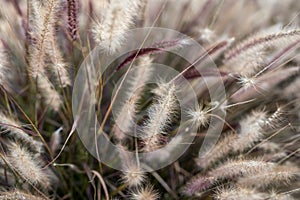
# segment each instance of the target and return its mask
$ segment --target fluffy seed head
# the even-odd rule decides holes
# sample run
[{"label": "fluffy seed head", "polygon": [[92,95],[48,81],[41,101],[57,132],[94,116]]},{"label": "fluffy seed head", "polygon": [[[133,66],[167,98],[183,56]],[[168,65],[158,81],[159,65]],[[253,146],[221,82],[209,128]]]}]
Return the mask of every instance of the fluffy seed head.
[{"label": "fluffy seed head", "polygon": [[248,188],[243,188],[239,187],[235,188],[234,187],[230,188],[223,188],[219,189],[219,190],[215,196],[216,199],[219,200],[241,200],[239,199],[248,200],[264,200],[268,199],[277,200],[293,200],[294,198],[288,194],[278,194],[277,192],[273,192],[269,193],[257,191],[256,189]]},{"label": "fluffy seed head", "polygon": [[236,47],[234,47],[225,54],[225,65],[231,70],[242,75],[252,75],[256,73],[258,69],[265,64],[266,57],[265,50],[268,48],[280,47],[285,46],[294,42],[300,39],[300,30],[296,29],[292,30],[279,30],[266,33],[259,33],[246,39],[238,44]]},{"label": "fluffy seed head", "polygon": [[124,169],[122,178],[125,183],[128,183],[129,186],[132,187],[141,185],[142,183],[145,179],[145,175],[143,171],[142,171],[140,167],[130,164],[132,165],[130,165]]},{"label": "fluffy seed head", "polygon": [[255,87],[256,83],[257,85],[257,80],[256,78],[252,76],[253,77],[242,76],[238,78],[238,82],[245,88],[243,89],[249,89],[247,88]]},{"label": "fluffy seed head", "polygon": [[234,142],[232,141],[236,141],[238,138],[237,134],[231,133],[229,135],[228,133],[225,137],[221,138],[219,142],[208,152],[202,157],[197,158],[197,164],[201,167],[205,168],[207,167],[218,160],[224,157],[228,154],[233,150],[233,146]]},{"label": "fluffy seed head", "polygon": [[233,146],[233,151],[243,151],[248,148],[253,146],[253,144],[259,140],[264,136],[264,132],[262,128],[267,118],[267,114],[266,112],[257,110],[258,111],[254,111],[245,118],[240,121],[240,125],[239,136],[237,140],[232,141],[233,143],[232,148]]},{"label": "fluffy seed head", "polygon": [[274,168],[275,164],[270,162],[266,162],[257,160],[244,160],[240,159],[242,160],[230,160],[224,163],[218,167],[210,171],[208,174],[213,177],[220,179],[229,178],[233,178],[241,176],[249,175],[253,175],[256,174],[260,172],[262,173],[270,170]]},{"label": "fluffy seed head", "polygon": [[46,199],[41,197],[32,195],[18,190],[14,190],[16,191],[2,192],[0,192],[0,200],[46,200]]},{"label": "fluffy seed head", "polygon": [[189,120],[191,121],[198,126],[207,126],[209,122],[209,112],[210,112],[209,108],[205,107],[201,104],[196,106],[196,109],[188,111],[188,115],[189,115],[191,119]]},{"label": "fluffy seed head", "polygon": [[184,194],[190,196],[191,196],[200,191],[203,191],[211,187],[216,181],[215,177],[203,175],[198,175],[190,180],[185,187],[183,191]]},{"label": "fluffy seed head", "polygon": [[285,166],[278,166],[271,170],[266,172],[255,174],[250,176],[242,177],[238,180],[238,185],[240,185],[246,187],[251,187],[262,188],[267,187],[270,185],[283,185],[283,183],[289,183],[298,173],[299,175],[299,170],[297,167]]},{"label": "fluffy seed head", "polygon": [[0,125],[1,129],[8,132],[9,134],[10,135],[17,139],[18,139],[23,142],[30,146],[31,148],[37,150],[35,151],[40,152],[42,149],[42,143],[39,142],[35,140],[24,131],[23,132],[22,126],[20,122],[8,116],[2,112],[0,112]]},{"label": "fluffy seed head", "polygon": [[208,28],[205,28],[200,30],[200,34],[199,39],[202,41],[207,42],[211,42],[216,39],[216,35],[214,31]]},{"label": "fluffy seed head", "polygon": [[235,179],[243,176],[247,176],[254,175],[260,172],[262,172],[260,173],[266,172],[274,168],[275,164],[257,160],[230,160],[211,170],[206,174],[205,175],[201,174],[200,174],[187,183],[187,185],[185,188],[184,193],[188,195],[192,195],[193,193],[203,191],[209,188],[219,181],[226,179]]},{"label": "fluffy seed head", "polygon": [[92,31],[93,33],[94,39],[99,46],[106,51],[112,53],[116,51],[122,44],[126,34],[126,31],[132,26],[134,18],[138,12],[139,6],[141,2],[140,0],[135,0],[131,1],[127,0],[112,0],[108,6],[100,21],[94,24]]},{"label": "fluffy seed head", "polygon": [[149,119],[143,124],[145,124],[143,128],[141,137],[143,138],[144,148],[146,151],[150,151],[156,149],[160,142],[161,136],[165,135],[164,128],[168,126],[171,121],[172,121],[173,117],[176,113],[177,106],[175,92],[177,87],[173,84],[163,84],[158,86],[161,87],[158,91],[162,92],[160,97],[159,95],[153,105],[149,108],[148,113]]},{"label": "fluffy seed head", "polygon": [[9,62],[8,60],[8,56],[5,51],[4,48],[2,41],[0,39],[0,85],[1,85],[7,89],[9,89],[8,85],[8,81],[7,77],[9,77],[9,70],[8,66]]},{"label": "fluffy seed head", "polygon": [[262,200],[266,199],[269,195],[266,193],[262,193],[257,191],[253,189],[243,188],[231,188],[225,189],[227,188],[221,188],[223,189],[219,189],[219,190],[215,196],[216,199],[221,200],[238,200],[242,199],[247,200]]},{"label": "fluffy seed head", "polygon": [[9,148],[9,152],[6,158],[10,167],[19,173],[22,178],[28,182],[33,185],[39,185],[46,189],[47,188],[49,188],[50,184],[50,179],[48,174],[42,169],[41,165],[41,161],[38,157],[34,157],[34,155],[30,152],[24,148],[15,143],[10,143]]},{"label": "fluffy seed head", "polygon": [[38,74],[37,77],[37,85],[44,98],[46,105],[53,109],[54,111],[58,111],[61,105],[62,105],[62,101],[59,93],[55,90],[53,85],[46,76],[45,74]]},{"label": "fluffy seed head", "polygon": [[136,200],[155,200],[159,199],[159,194],[155,191],[153,190],[152,186],[147,185],[146,187],[142,187],[140,188],[136,191],[131,193],[131,198],[129,199]]},{"label": "fluffy seed head", "polygon": [[279,106],[275,112],[273,113],[266,119],[264,124],[264,128],[269,128],[273,129],[280,126],[282,124],[283,120],[283,116],[284,112],[283,108]]},{"label": "fluffy seed head", "polygon": [[[138,112],[137,108],[138,102],[142,93],[142,88],[147,80],[151,77],[152,71],[151,65],[153,60],[148,56],[143,56],[139,58],[138,65],[133,67],[134,75],[130,76],[129,80],[124,80],[130,84],[126,89],[126,94],[123,96],[128,96],[129,99],[124,103],[122,104],[119,112],[117,115],[113,129],[114,134],[115,138],[121,141],[127,136],[123,133],[127,133],[131,131],[135,117],[136,112]],[[130,93],[132,95],[129,97]]]}]

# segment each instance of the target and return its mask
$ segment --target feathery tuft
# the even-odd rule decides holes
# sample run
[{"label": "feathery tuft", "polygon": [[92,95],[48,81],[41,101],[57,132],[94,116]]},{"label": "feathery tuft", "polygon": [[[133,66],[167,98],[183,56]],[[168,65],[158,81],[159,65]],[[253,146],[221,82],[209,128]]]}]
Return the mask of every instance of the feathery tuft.
[{"label": "feathery tuft", "polygon": [[42,150],[42,143],[35,140],[24,131],[20,122],[12,118],[1,112],[0,113],[0,126],[2,130],[9,132],[9,135],[13,136],[14,138],[18,139],[23,142],[30,146],[31,148],[36,150],[37,152],[41,152]]},{"label": "feathery tuft", "polygon": [[139,57],[138,64],[132,68],[134,73],[130,78],[130,79],[125,81],[129,83],[128,89],[127,87],[126,89],[126,93],[130,94],[130,93],[134,94],[121,106],[119,113],[116,118],[114,127],[113,128],[114,136],[119,140],[123,140],[125,137],[125,133],[132,131],[132,128],[134,120],[135,115],[138,110],[137,109],[138,102],[142,94],[142,90],[144,85],[151,77],[153,69],[152,69],[151,65],[153,60],[148,56]]},{"label": "feathery tuft", "polygon": [[[52,46],[53,37],[54,31],[54,26],[57,12],[60,7],[60,1],[56,0],[51,0],[46,4],[46,8],[44,8],[36,1],[30,1],[31,8],[32,14],[31,12],[30,18],[32,18],[33,30],[30,34],[31,38],[35,38],[35,43],[31,44],[29,48],[29,56],[30,74],[33,80],[36,81],[39,91],[43,96],[47,104],[56,111],[57,111],[62,103],[60,99],[60,95],[58,93],[54,88],[52,84],[48,79],[45,67],[46,65],[46,55],[47,53],[52,56],[52,53],[56,53],[57,49],[53,51]],[[57,61],[57,53],[55,57]]]},{"label": "feathery tuft", "polygon": [[159,194],[155,191],[153,190],[152,186],[147,185],[146,187],[141,187],[137,189],[137,191],[131,193],[131,195],[130,199],[133,200],[155,200],[159,199]]},{"label": "feathery tuft", "polygon": [[208,175],[199,175],[193,178],[192,179],[192,180],[188,182],[184,190],[184,194],[191,195],[196,192],[203,191],[209,188],[215,184],[218,181],[226,179],[235,179],[242,176],[248,176],[269,171],[275,167],[274,163],[267,162],[256,160],[230,160],[211,170],[206,174]]},{"label": "feathery tuft", "polygon": [[14,143],[10,143],[9,147],[9,151],[7,156],[6,158],[10,167],[19,173],[22,178],[26,181],[33,185],[38,185],[46,189],[50,187],[50,179],[49,175],[46,171],[42,169],[41,164],[41,160],[23,147],[19,145]]},{"label": "feathery tuft", "polygon": [[13,191],[5,192],[0,192],[0,200],[46,200],[46,199],[41,197],[30,194],[17,190]]},{"label": "feathery tuft", "polygon": [[122,44],[125,38],[126,32],[132,26],[134,18],[137,17],[138,10],[141,2],[141,0],[112,0],[105,11],[102,15],[101,20],[94,24],[92,31],[94,38],[96,42],[100,47],[108,52],[112,53],[116,51]]},{"label": "feathery tuft", "polygon": [[176,86],[171,83],[163,83],[158,85],[158,91],[160,91],[160,95],[157,98],[153,105],[149,108],[148,113],[149,118],[144,124],[142,131],[142,135],[144,147],[142,148],[146,151],[152,151],[160,146],[160,139],[165,133],[164,129],[169,125],[173,118],[174,114],[176,114],[177,103],[175,94],[176,90]]},{"label": "feathery tuft", "polygon": [[9,63],[8,56],[6,52],[3,44],[1,40],[0,41],[0,85],[2,85],[5,89],[10,90],[9,81],[8,79],[9,75]]},{"label": "feathery tuft", "polygon": [[225,54],[225,58],[224,62],[228,69],[232,70],[234,72],[239,73],[243,75],[254,75],[257,71],[264,63],[266,55],[265,54],[264,49],[279,46],[285,46],[294,42],[300,39],[300,29],[295,29],[293,30],[282,30],[277,32],[273,32],[266,34],[259,34],[252,36],[240,43],[235,47],[230,50]]},{"label": "feathery tuft", "polygon": [[239,199],[248,200],[264,200],[268,199],[277,200],[291,200],[295,199],[291,196],[287,194],[279,195],[281,194],[274,193],[276,192],[270,193],[260,192],[254,189],[248,188],[243,188],[237,187],[239,188],[225,188],[219,189],[219,190],[215,196],[216,199],[219,200],[241,200]]},{"label": "feathery tuft", "polygon": [[299,168],[290,166],[278,166],[273,169],[269,171],[248,176],[242,177],[238,180],[237,184],[244,187],[249,187],[264,188],[269,186],[270,185],[274,185],[274,186],[278,185],[282,185],[286,182],[286,185],[292,181],[300,173]]},{"label": "feathery tuft", "polygon": [[145,179],[145,175],[141,168],[133,164],[129,164],[124,170],[123,168],[123,175],[122,177],[123,181],[129,185],[129,187],[140,186]]}]

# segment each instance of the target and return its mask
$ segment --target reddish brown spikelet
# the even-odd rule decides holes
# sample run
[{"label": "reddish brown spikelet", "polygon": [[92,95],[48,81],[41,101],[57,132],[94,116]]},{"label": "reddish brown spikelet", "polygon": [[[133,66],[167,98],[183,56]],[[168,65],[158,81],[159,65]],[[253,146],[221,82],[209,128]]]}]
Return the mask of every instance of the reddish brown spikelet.
[{"label": "reddish brown spikelet", "polygon": [[176,49],[180,48],[185,45],[188,45],[189,43],[190,42],[186,39],[175,39],[173,40],[169,40],[157,42],[148,47],[135,50],[124,60],[117,66],[116,70],[119,70],[129,63],[133,61],[137,58],[142,56],[149,55],[157,54],[170,51]]},{"label": "reddish brown spikelet", "polygon": [[207,189],[211,187],[216,181],[216,179],[214,177],[205,175],[198,175],[198,176],[194,178],[188,183],[183,192],[185,194],[189,196],[191,196],[197,192],[206,190]]},{"label": "reddish brown spikelet", "polygon": [[77,17],[78,7],[78,0],[67,0],[67,13],[68,21],[67,25],[68,33],[70,37],[73,41],[77,39],[78,33],[78,21]]}]

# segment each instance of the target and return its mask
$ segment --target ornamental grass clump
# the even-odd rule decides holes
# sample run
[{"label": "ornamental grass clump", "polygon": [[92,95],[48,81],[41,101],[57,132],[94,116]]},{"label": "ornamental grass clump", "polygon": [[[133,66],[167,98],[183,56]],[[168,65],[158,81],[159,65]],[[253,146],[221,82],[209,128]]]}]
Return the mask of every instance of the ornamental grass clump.
[{"label": "ornamental grass clump", "polygon": [[[300,5],[298,0],[277,1],[273,0],[239,1],[231,0],[63,0],[0,0],[0,199],[107,199],[156,200],[160,199],[273,200],[300,199],[300,123],[300,75],[300,60],[299,56],[300,38]],[[81,90],[85,92],[80,103],[80,114],[74,114],[74,96]],[[89,84],[85,85],[85,81],[77,79],[87,62],[90,67],[97,66],[97,70],[84,71]],[[88,122],[81,126],[90,110],[83,105],[90,101],[94,103],[92,107],[95,111]],[[79,129],[84,129],[86,137],[82,138]],[[141,34],[133,36],[133,29]],[[96,92],[90,91],[96,84]],[[83,86],[78,91],[76,85]],[[100,75],[96,80],[91,78]],[[167,29],[169,34],[163,34]],[[111,150],[117,148],[117,153]]]}]

